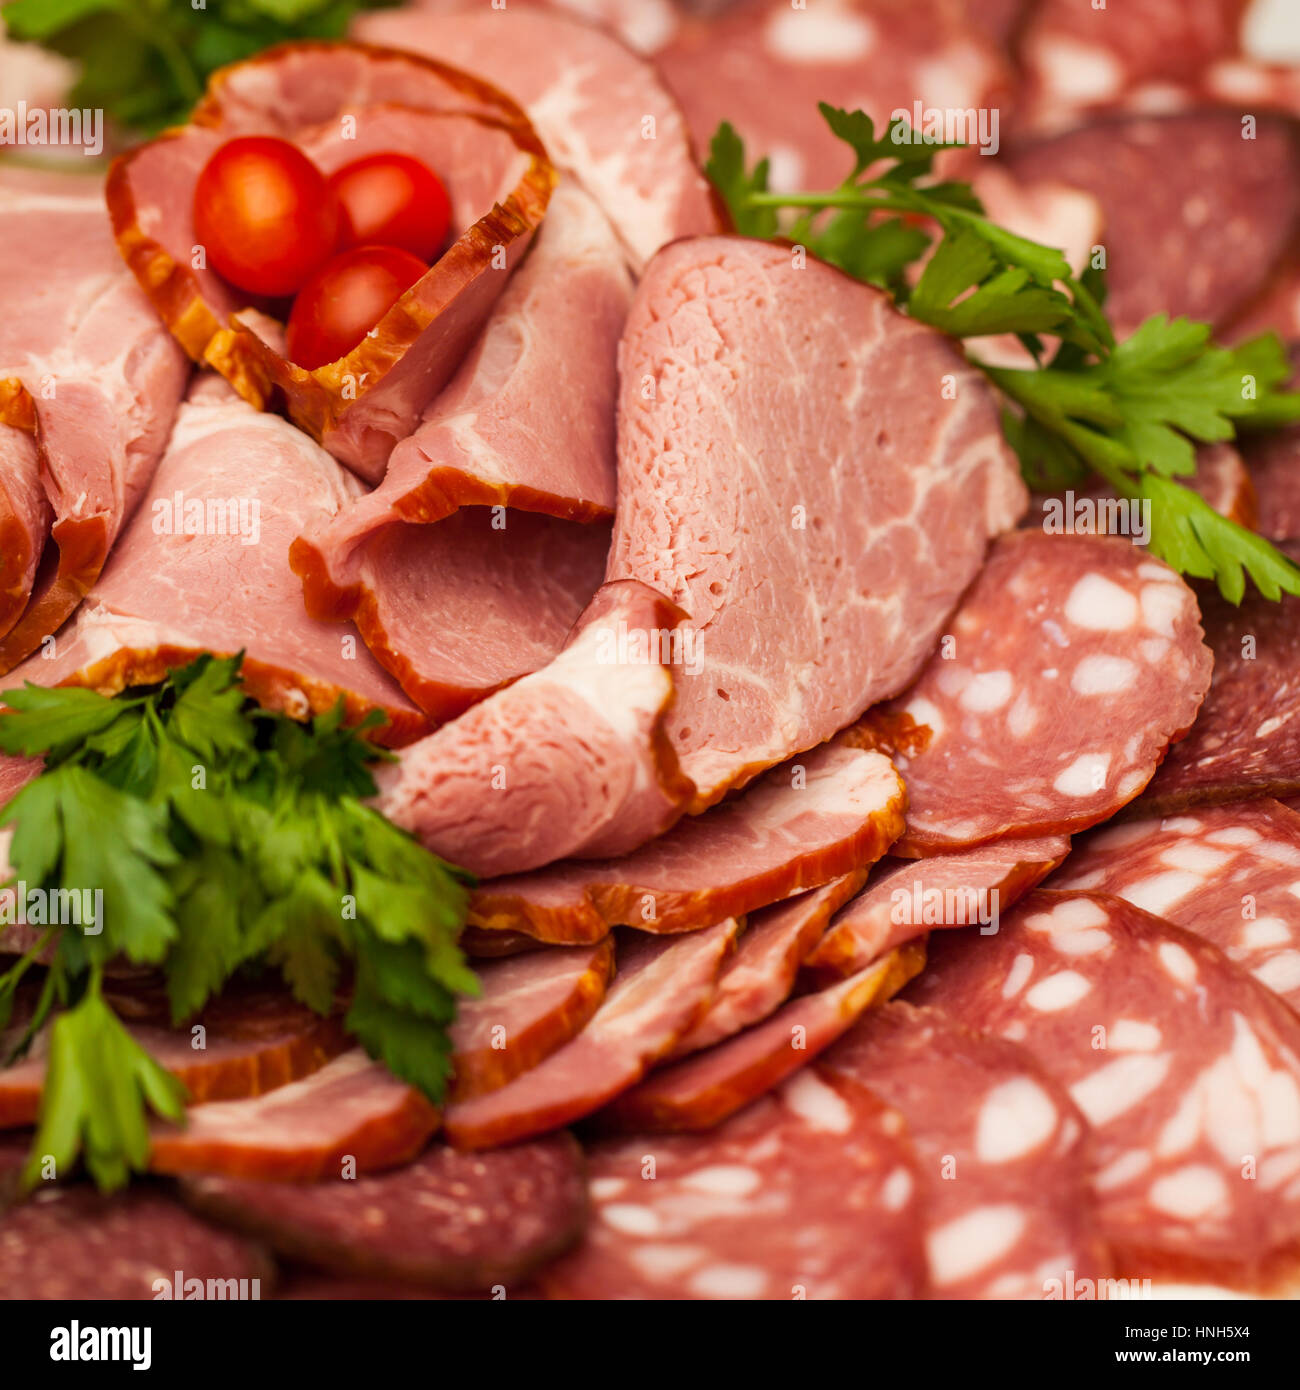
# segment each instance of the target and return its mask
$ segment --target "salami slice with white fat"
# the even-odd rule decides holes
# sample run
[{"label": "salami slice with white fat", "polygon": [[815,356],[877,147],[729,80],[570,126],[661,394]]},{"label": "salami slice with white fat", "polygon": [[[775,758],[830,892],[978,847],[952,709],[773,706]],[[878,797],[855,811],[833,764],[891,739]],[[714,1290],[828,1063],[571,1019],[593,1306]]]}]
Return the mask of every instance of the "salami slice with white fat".
[{"label": "salami slice with white fat", "polygon": [[602,1139],[587,1148],[593,1216],[583,1245],[538,1275],[543,1291],[552,1297],[584,1299],[908,1299],[924,1294],[926,1278],[917,1169],[901,1118],[855,1082],[820,1079],[810,1067],[710,1133]]},{"label": "salami slice with white fat", "polygon": [[487,962],[476,968],[482,991],[478,998],[461,998],[450,1034],[454,1050],[452,1100],[461,1100],[496,1089],[535,1065],[574,1036],[589,1020],[602,1000],[614,965],[614,942],[610,939],[592,946],[541,950]]},{"label": "salami slice with white fat", "polygon": [[1185,1277],[1256,1290],[1295,1275],[1295,1253],[1300,1237],[1300,1018],[1270,991],[1232,964],[1216,947],[1113,896],[1038,891],[1022,902],[997,935],[937,933],[931,965],[909,992],[914,1002],[935,1005],[962,1022],[1020,1043],[1069,1093],[1093,1127],[1099,1231],[1115,1253],[1118,1274],[1133,1278]]},{"label": "salami slice with white fat", "polygon": [[854,973],[896,946],[938,928],[976,925],[995,930],[999,915],[1037,884],[1069,854],[1070,842],[1065,836],[1034,839],[1011,839],[918,861],[886,858],[875,869],[865,889],[834,916],[827,931],[804,962],[807,972],[816,979],[838,978]]},{"label": "salami slice with white fat", "polygon": [[1171,741],[1181,737],[1192,724],[1210,681],[1211,651],[1203,644],[1196,595],[1170,568],[1120,538],[1023,531],[995,541],[988,562],[951,620],[948,634],[910,691],[866,718],[888,730],[901,714],[930,730],[929,740],[895,755],[910,797],[906,829],[895,854],[928,855],[999,839],[1073,833],[1112,815],[1145,788]]},{"label": "salami slice with white fat", "polygon": [[600,1124],[637,1133],[709,1130],[779,1084],[840,1038],[869,1008],[886,1001],[924,966],[924,947],[914,941],[845,980],[792,1000],[768,1019],[704,1051],[656,1071],[637,1086],[624,1093],[599,1115]]},{"label": "salami slice with white fat", "polygon": [[156,1123],[152,1130],[149,1169],[165,1174],[210,1173],[249,1178],[308,1181],[343,1173],[369,1173],[397,1166],[415,1157],[438,1125],[438,1112],[417,1090],[398,1080],[383,1066],[355,1047],[309,1077],[259,1097],[194,1106],[187,1113],[185,1127]]},{"label": "salami slice with white fat", "polygon": [[464,1154],[436,1143],[408,1166],[380,1175],[307,1184],[268,1183],[217,1177],[190,1178],[181,1185],[185,1199],[201,1213],[260,1238],[280,1254],[341,1274],[410,1282],[456,1293],[518,1283],[542,1264],[567,1250],[581,1235],[588,1207],[582,1153],[570,1134],[559,1133],[522,1145],[481,1154]]},{"label": "salami slice with white fat", "polygon": [[819,748],[772,771],[742,794],[677,824],[670,832],[618,859],[563,862],[538,871],[486,881],[471,893],[470,921],[482,928],[517,930],[551,942],[595,941],[619,923],[656,933],[689,931],[761,908],[875,862],[902,828],[903,789],[895,770],[879,752],[831,746]]},{"label": "salami slice with white fat", "polygon": [[1049,881],[1051,889],[1075,889],[1110,893],[1209,940],[1245,970],[1300,1011],[1300,815],[1272,799],[1203,808],[1174,816],[1140,821],[1101,829],[1083,840],[1069,864]]},{"label": "salami slice with white fat", "polygon": [[635,1083],[698,1020],[711,999],[722,962],[733,946],[739,925],[730,918],[705,930],[666,940],[631,934],[619,943],[618,973],[602,1004],[582,1031],[536,1066],[497,1090],[449,1106],[444,1121],[448,1139],[458,1148],[481,1149],[517,1142],[568,1124],[592,1112]]},{"label": "salami slice with white fat", "polygon": [[934,1009],[919,1009],[896,1000],[866,1016],[815,1064],[819,1074],[855,1079],[903,1115],[917,1152],[924,1197],[924,1225],[932,1296],[949,1299],[1039,1299],[1061,1296],[1071,1276],[1075,1288],[1109,1274],[1109,1252],[1097,1236],[1086,1122],[1067,1094],[1018,1045],[967,1029]]}]

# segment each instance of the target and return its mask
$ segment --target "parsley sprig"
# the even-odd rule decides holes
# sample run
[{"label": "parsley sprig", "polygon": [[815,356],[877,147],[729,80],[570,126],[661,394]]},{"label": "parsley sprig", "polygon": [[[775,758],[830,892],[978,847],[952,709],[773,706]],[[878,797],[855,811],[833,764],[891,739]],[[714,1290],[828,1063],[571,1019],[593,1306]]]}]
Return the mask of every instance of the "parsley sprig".
[{"label": "parsley sprig", "polygon": [[455,995],[479,989],[456,943],[465,916],[467,876],[438,859],[363,803],[376,789],[368,764],[384,755],[363,737],[372,722],[345,729],[340,706],[306,724],[257,708],[246,697],[238,676],[240,660],[203,656],[155,688],[108,699],[83,689],[26,687],[3,694],[0,751],[46,757],[46,770],[0,810],[0,824],[13,826],[10,867],[28,889],[102,892],[100,932],[54,927],[0,978],[0,1031],[10,1025],[19,987],[47,946],[54,949],[35,1007],[1,1065],[23,1053],[38,1030],[49,1023],[48,1072],[28,1180],[35,1180],[41,1155],[52,1155],[61,1173],[80,1157],[102,1187],[117,1187],[148,1160],[148,1112],[183,1120],[183,1088],[134,1041],[101,996],[105,965],[116,957],[162,970],[173,1021],[189,1020],[241,969],[276,968],[296,998],[325,1015],[344,992],[350,999],[344,1024],[369,1052],[437,1102],[448,1078]]},{"label": "parsley sprig", "polygon": [[[763,239],[787,238],[856,278],[888,291],[902,310],[960,340],[1014,333],[1034,361],[1022,370],[988,366],[973,350],[971,357],[1009,401],[1003,425],[1031,487],[1066,487],[1097,474],[1121,496],[1151,503],[1151,549],[1183,574],[1214,580],[1228,599],[1240,602],[1248,575],[1267,598],[1300,591],[1300,570],[1263,538],[1221,515],[1179,479],[1195,471],[1196,444],[1234,439],[1238,428],[1268,428],[1300,419],[1300,394],[1283,390],[1291,370],[1281,343],[1270,333],[1229,349],[1213,344],[1209,325],[1156,315],[1119,343],[1104,313],[1105,281],[1095,270],[1076,278],[1062,253],[1010,232],[989,220],[968,184],[934,180],[933,158],[950,144],[919,135],[897,118],[879,138],[870,116],[820,104],[828,128],[852,150],[853,168],[839,186],[824,192],[773,192],[766,158],[749,168],[741,137],[725,122],[713,138],[707,172],[729,206],[738,232]],[[929,258],[914,284],[907,271],[928,252]]]}]

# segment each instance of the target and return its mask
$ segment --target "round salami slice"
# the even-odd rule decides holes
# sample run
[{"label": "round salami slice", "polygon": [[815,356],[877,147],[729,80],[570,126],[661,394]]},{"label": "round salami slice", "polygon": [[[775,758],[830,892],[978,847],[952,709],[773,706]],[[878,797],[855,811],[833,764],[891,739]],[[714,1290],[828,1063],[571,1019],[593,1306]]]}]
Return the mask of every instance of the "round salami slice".
[{"label": "round salami slice", "polygon": [[924,1195],[924,1223],[932,1296],[943,1298],[1039,1299],[1064,1296],[1071,1280],[1076,1291],[1109,1274],[1109,1252],[1097,1237],[1085,1121],[1066,1093],[1018,1045],[964,1028],[940,1012],[894,1001],[866,1016],[815,1064],[819,1073],[858,1081],[903,1115],[917,1152]]},{"label": "round salami slice", "polygon": [[1300,1017],[1207,942],[1110,895],[1037,891],[1017,907],[996,936],[945,932],[934,936],[934,960],[910,991],[914,1002],[933,1005],[965,1023],[1020,1043],[1069,1093],[1093,1128],[1099,1233],[1111,1246],[1120,1276],[1193,1278],[1246,1289],[1270,1288],[1294,1277],[1300,1238]]},{"label": "round salami slice", "polygon": [[464,1154],[436,1143],[409,1165],[382,1175],[307,1184],[281,1184],[212,1177],[188,1179],[181,1186],[187,1200],[204,1214],[265,1240],[277,1252],[339,1274],[406,1281],[456,1293],[514,1284],[574,1244],[584,1229],[587,1201],[581,1149],[569,1134],[559,1133],[522,1145],[481,1154]]},{"label": "round salami slice", "polygon": [[[204,1298],[260,1297],[271,1289],[272,1267],[259,1247],[238,1234],[213,1226],[160,1191],[143,1185],[109,1197],[85,1186],[48,1186],[38,1188],[29,1198],[0,1214],[0,1300],[152,1300],[165,1293],[173,1298],[200,1296],[190,1281],[200,1281]],[[187,1288],[173,1288],[178,1270]]]},{"label": "round salami slice", "polygon": [[1203,808],[1169,818],[1145,820],[1104,828],[1085,838],[1070,864],[1049,881],[1049,888],[1087,890],[1114,894],[1212,942],[1241,967],[1300,1011],[1300,815],[1276,801],[1266,800]]},{"label": "round salami slice", "polygon": [[599,1116],[600,1122],[614,1128],[639,1132],[695,1131],[711,1129],[795,1073],[844,1034],[872,1006],[886,1001],[921,970],[924,963],[924,947],[913,941],[847,979],[791,1001],[766,1020],[713,1047],[655,1072],[621,1096]]},{"label": "round salami slice", "polygon": [[886,727],[901,711],[932,731],[924,748],[894,755],[910,796],[907,829],[893,853],[924,856],[999,839],[1067,834],[1109,817],[1144,789],[1169,745],[1190,727],[1210,681],[1211,654],[1202,641],[1196,596],[1171,569],[1125,539],[1025,531],[1004,536],[992,546],[988,562],[951,621],[950,631],[910,691],[880,712]]},{"label": "round salami slice", "polygon": [[[1281,430],[1264,432],[1243,444],[1256,495],[1257,530],[1276,542],[1300,540],[1300,425]],[[1295,295],[1300,305],[1300,282]]]},{"label": "round salami slice", "polygon": [[1069,854],[1070,842],[1065,836],[1035,839],[1011,839],[918,861],[887,858],[879,863],[866,888],[833,918],[829,928],[805,962],[806,973],[819,980],[841,978],[860,970],[893,948],[937,928],[977,925],[995,930],[1000,914],[1036,885]]},{"label": "round salami slice", "polygon": [[823,1080],[808,1068],[716,1129],[702,1135],[629,1136],[598,1141],[587,1148],[593,1216],[583,1245],[539,1274],[539,1284],[550,1297],[589,1299],[908,1299],[923,1294],[926,1282],[918,1176],[902,1119],[859,1085],[838,1078]]},{"label": "round salami slice", "polygon": [[152,1129],[149,1165],[152,1171],[171,1174],[210,1173],[249,1178],[310,1181],[343,1172],[366,1173],[398,1166],[417,1154],[438,1125],[438,1112],[418,1091],[393,1077],[386,1068],[355,1047],[311,1076],[260,1097],[198,1105],[188,1111],[184,1128],[158,1122]]},{"label": "round salami slice", "polygon": [[481,996],[459,1000],[457,1017],[452,1029],[454,1080],[451,1099],[461,1100],[496,1089],[533,1067],[580,1031],[601,1003],[614,966],[614,941],[609,938],[593,946],[541,950],[488,962],[478,967]]}]

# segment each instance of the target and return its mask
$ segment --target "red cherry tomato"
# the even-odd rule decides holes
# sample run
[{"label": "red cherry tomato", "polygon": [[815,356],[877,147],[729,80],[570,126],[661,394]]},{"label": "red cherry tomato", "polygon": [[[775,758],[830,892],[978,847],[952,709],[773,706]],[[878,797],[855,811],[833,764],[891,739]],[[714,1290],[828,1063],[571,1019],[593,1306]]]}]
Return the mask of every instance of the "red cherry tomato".
[{"label": "red cherry tomato", "polygon": [[355,161],[336,171],[328,180],[342,210],[340,249],[369,244],[380,244],[404,249],[429,263],[436,257],[446,240],[451,218],[451,205],[443,183],[422,162],[401,153],[378,153]]},{"label": "red cherry tomato", "polygon": [[288,353],[290,360],[310,370],[339,359],[355,348],[402,294],[428,270],[424,262],[402,249],[384,246],[366,246],[341,253],[326,264],[300,292],[295,301],[288,322]]},{"label": "red cherry tomato", "polygon": [[284,139],[249,135],[232,139],[218,149],[198,176],[194,199],[194,226],[199,243],[205,247],[209,265],[238,288],[258,295],[283,296],[298,290],[324,263],[336,248],[340,218],[337,202],[323,175],[300,150]]}]

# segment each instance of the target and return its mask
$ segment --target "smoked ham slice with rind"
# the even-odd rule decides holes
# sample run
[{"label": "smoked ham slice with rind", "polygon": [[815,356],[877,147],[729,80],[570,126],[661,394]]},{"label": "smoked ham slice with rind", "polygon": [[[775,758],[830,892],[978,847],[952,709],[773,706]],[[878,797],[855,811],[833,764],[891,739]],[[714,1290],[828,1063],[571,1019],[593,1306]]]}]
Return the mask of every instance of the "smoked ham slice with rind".
[{"label": "smoked ham slice with rind", "polygon": [[892,948],[937,928],[971,926],[996,930],[999,914],[1032,889],[1067,857],[1071,842],[1065,837],[1040,839],[1004,840],[967,850],[915,860],[884,859],[876,865],[865,889],[839,911],[805,960],[805,967],[811,976],[824,981],[856,972]]},{"label": "smoked ham slice with rind", "polygon": [[1047,887],[1102,892],[1116,895],[1213,943],[1231,960],[1300,1011],[1300,814],[1268,798],[1258,801],[1194,809],[1182,814],[1102,828],[1081,841],[1069,864],[1051,878]]},{"label": "smoked ham slice with rind", "polygon": [[908,1299],[925,1296],[926,1262],[921,1240],[924,1219],[915,1157],[901,1117],[857,1083],[838,1078],[823,1080],[809,1067],[717,1128],[706,1133],[605,1138],[586,1147],[593,1212],[585,1241],[572,1253],[539,1273],[541,1288],[552,1299]]},{"label": "smoked ham slice with rind", "polygon": [[827,927],[832,914],[861,887],[867,872],[863,868],[831,881],[822,887],[751,914],[737,949],[724,966],[713,1001],[700,1021],[676,1046],[671,1056],[678,1058],[711,1046],[768,1016],[791,995],[800,966]]},{"label": "smoked ham slice with rind", "polygon": [[917,1152],[932,1298],[1044,1299],[1065,1297],[1066,1286],[1081,1289],[1110,1274],[1109,1252],[1097,1233],[1086,1122],[1065,1091],[1018,1045],[970,1030],[935,1009],[918,1009],[896,1000],[870,1012],[814,1064],[818,1074],[858,1081],[902,1115]]},{"label": "smoked ham slice with rind", "polygon": [[19,380],[0,381],[0,639],[11,629],[28,603],[53,517],[40,477],[40,456],[36,437],[36,418],[34,404]]},{"label": "smoked ham slice with rind", "polygon": [[603,1126],[641,1133],[709,1130],[784,1081],[835,1042],[869,1009],[888,1000],[924,966],[924,945],[912,942],[846,979],[792,1000],[764,1021],[704,1051],[652,1072],[646,1080],[617,1098],[596,1119]]},{"label": "smoked ham slice with rind", "polygon": [[11,684],[78,684],[112,696],[128,686],[155,682],[204,651],[227,657],[242,650],[244,687],[259,703],[301,718],[330,709],[342,697],[350,720],[378,709],[389,721],[374,736],[385,744],[409,741],[428,726],[352,633],[307,618],[287,557],[289,544],[305,522],[343,506],[356,483],[326,451],[278,416],[257,413],[212,375],[198,379],[181,411],[153,484],[73,623],[11,676]]},{"label": "smoked ham slice with rind", "polygon": [[268,1243],[279,1254],[346,1275],[404,1281],[452,1292],[466,1292],[503,1284],[513,1297],[514,1287],[547,1261],[565,1252],[581,1235],[588,1207],[582,1150],[568,1133],[560,1132],[519,1146],[469,1155],[436,1142],[410,1164],[386,1174],[310,1184],[265,1183],[214,1176],[184,1180],[181,1193],[201,1213]]},{"label": "smoked ham slice with rind", "polygon": [[542,950],[478,964],[475,969],[482,990],[478,997],[459,999],[456,1019],[451,1028],[454,1078],[449,1097],[455,1102],[496,1089],[532,1068],[579,1032],[601,1004],[614,967],[614,941],[610,938],[593,946]]},{"label": "smoked ham slice with rind", "polygon": [[637,1082],[699,1018],[713,994],[722,960],[733,947],[739,925],[730,919],[704,930],[669,940],[630,935],[619,944],[617,973],[604,1001],[583,1030],[538,1065],[497,1090],[448,1107],[445,1117],[445,1134],[456,1148],[495,1148],[559,1128],[588,1115]]},{"label": "smoked ham slice with rind", "polygon": [[904,795],[898,775],[879,752],[826,746],[773,771],[739,797],[718,805],[702,816],[681,821],[666,834],[620,859],[566,862],[538,872],[484,882],[471,892],[470,921],[478,926],[521,931],[549,942],[597,941],[618,923],[657,933],[688,932],[730,916],[741,916],[876,862],[897,836],[903,821]]},{"label": "smoked ham slice with rind", "polygon": [[1018,1042],[1069,1094],[1092,1126],[1098,1234],[1113,1247],[1117,1274],[1132,1278],[1178,1277],[1255,1290],[1295,1278],[1300,1231],[1300,1018],[1272,993],[1227,960],[1216,947],[1115,897],[1039,890],[1021,903],[995,936],[951,932],[932,935],[930,964],[908,992],[913,1002],[935,1006],[965,1024]]},{"label": "smoked ham slice with rind", "polygon": [[189,1108],[184,1128],[158,1122],[152,1127],[149,1170],[165,1174],[200,1173],[282,1181],[311,1181],[340,1176],[344,1163],[357,1175],[404,1165],[419,1152],[438,1125],[438,1112],[418,1091],[397,1079],[383,1066],[355,1047],[304,1079],[251,1099],[212,1102]]},{"label": "smoked ham slice with rind", "polygon": [[[392,446],[411,432],[425,407],[456,369],[542,220],[554,177],[541,143],[518,105],[483,81],[433,60],[356,44],[304,41],[281,45],[216,72],[189,122],[120,157],[110,172],[107,195],[121,254],[177,339],[195,360],[215,367],[258,409],[283,404],[294,422],[372,482],[380,477]],[[288,361],[241,315],[259,307],[207,269],[193,269],[192,191],[199,172],[218,146],[234,136],[268,133],[296,141],[326,173],[368,153],[393,149],[422,158],[438,150],[438,171],[452,199],[455,240],[423,277],[397,301],[362,343],[344,358],[310,372]]]},{"label": "smoked ham slice with rind", "polygon": [[948,635],[907,694],[867,716],[863,728],[880,727],[882,745],[890,747],[893,725],[903,715],[931,733],[894,754],[909,795],[907,828],[895,854],[932,855],[1003,838],[1069,834],[1111,816],[1144,789],[1169,746],[1191,727],[1210,682],[1212,655],[1203,643],[1196,595],[1170,568],[1120,538],[1024,531],[998,539],[987,563],[948,624]]}]

